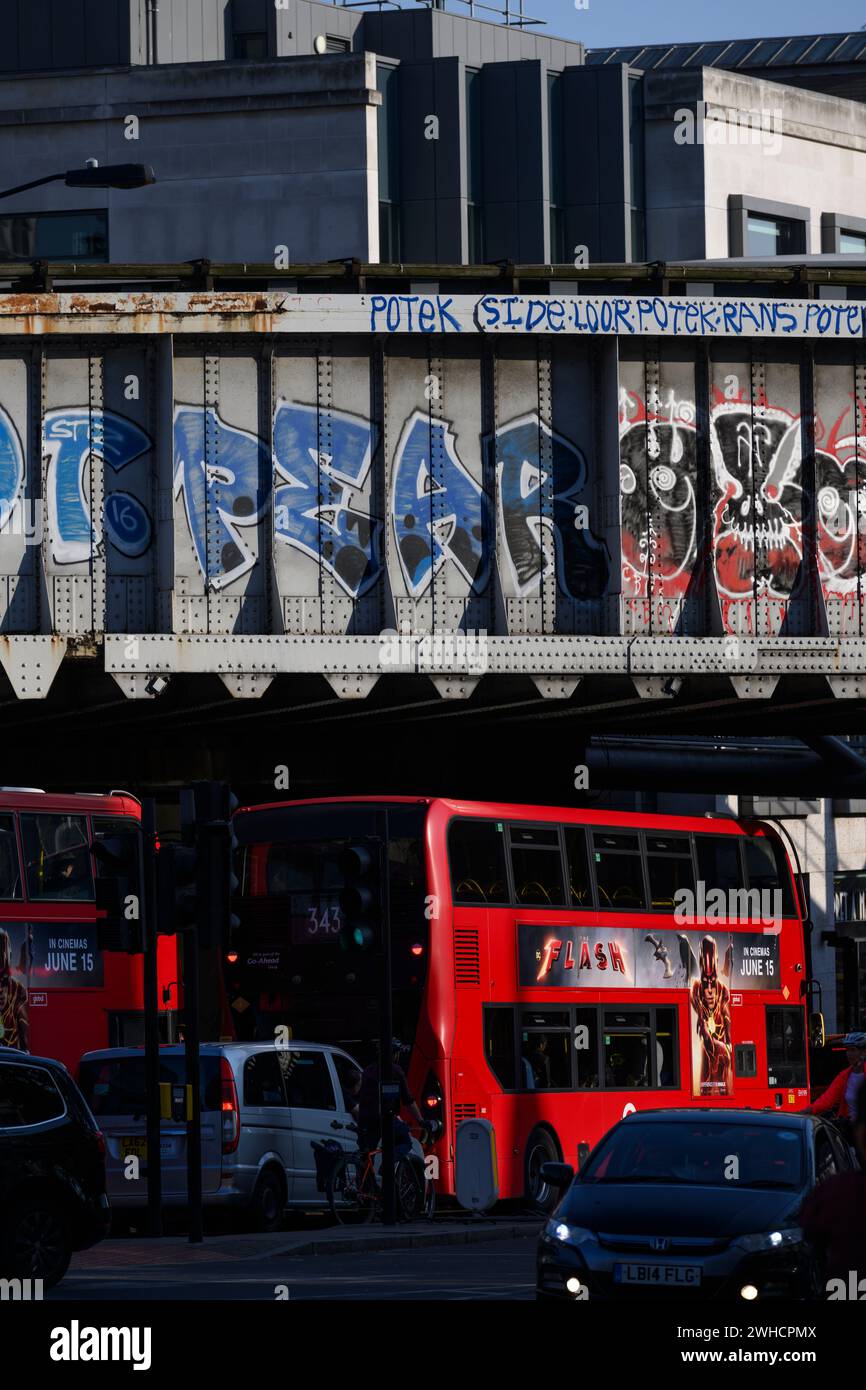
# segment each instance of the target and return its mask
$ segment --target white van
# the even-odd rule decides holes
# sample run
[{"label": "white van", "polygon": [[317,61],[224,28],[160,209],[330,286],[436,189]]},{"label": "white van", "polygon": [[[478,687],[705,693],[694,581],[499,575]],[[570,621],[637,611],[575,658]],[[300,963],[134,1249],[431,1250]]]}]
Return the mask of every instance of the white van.
[{"label": "white van", "polygon": [[[256,1230],[277,1230],[284,1208],[320,1209],[327,1206],[326,1194],[318,1189],[314,1142],[331,1139],[350,1152],[357,1147],[346,1099],[356,1088],[361,1068],[347,1053],[327,1045],[293,1041],[284,1047],[272,1043],[202,1044],[200,1072],[203,1201],[206,1206],[246,1208]],[[107,1186],[112,1208],[143,1207],[147,1200],[145,1055],[142,1047],[101,1049],[82,1056],[78,1083],[106,1138]],[[164,1119],[161,1123],[162,1197],[165,1206],[186,1205],[186,1123]],[[183,1045],[160,1047],[160,1081],[183,1086],[185,1074]]]}]

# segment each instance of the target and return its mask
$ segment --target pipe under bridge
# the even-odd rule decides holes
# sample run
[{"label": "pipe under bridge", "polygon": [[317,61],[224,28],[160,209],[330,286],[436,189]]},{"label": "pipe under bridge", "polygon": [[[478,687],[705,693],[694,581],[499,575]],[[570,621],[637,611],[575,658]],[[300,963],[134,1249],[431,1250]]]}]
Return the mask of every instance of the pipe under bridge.
[{"label": "pipe under bridge", "polygon": [[172,675],[217,674],[234,697],[259,697],[277,676],[320,674],[341,697],[366,697],[381,675],[424,674],[443,698],[466,698],[483,679],[529,676],[543,697],[569,699],[588,676],[656,701],[725,687],[744,699],[768,699],[783,676],[843,701],[866,695],[866,307],[859,270],[819,299],[802,275],[747,296],[707,293],[731,268],[684,269],[679,291],[668,280],[567,287],[520,277],[447,292],[406,269],[348,290],[314,278],[247,283],[237,267],[232,288],[165,287],[142,267],[125,269],[129,283],[15,285],[0,294],[0,660],[16,697],[44,698],[63,660],[98,661],[129,697],[151,698]]}]

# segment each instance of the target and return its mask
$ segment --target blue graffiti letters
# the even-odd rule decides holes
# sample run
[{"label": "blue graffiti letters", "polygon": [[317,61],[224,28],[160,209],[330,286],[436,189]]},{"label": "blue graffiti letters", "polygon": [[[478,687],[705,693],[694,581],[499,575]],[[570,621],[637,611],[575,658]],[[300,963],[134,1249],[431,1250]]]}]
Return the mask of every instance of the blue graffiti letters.
[{"label": "blue graffiti letters", "polygon": [[0,528],[5,526],[14,507],[23,480],[24,472],[23,452],[19,436],[9,415],[0,406]]},{"label": "blue graffiti letters", "polygon": [[370,332],[386,332],[458,333],[462,331],[459,321],[450,311],[454,297],[406,295],[372,295],[370,301]]},{"label": "blue graffiti letters", "polygon": [[[551,431],[534,412],[502,426],[495,434],[495,449],[501,526],[518,593],[524,595],[549,573],[554,558],[551,545],[545,543],[545,534],[555,537],[557,582],[564,593],[575,599],[597,598],[607,586],[610,564],[606,545],[586,527],[578,526],[575,500],[587,483],[587,466],[582,452],[572,443]],[[545,505],[543,490],[549,484],[549,499]]]},{"label": "blue graffiti letters", "polygon": [[427,414],[417,409],[405,424],[397,449],[393,473],[391,510],[401,568],[408,591],[416,597],[423,593],[446,559],[452,561],[471,587],[480,592],[487,580],[488,503],[480,487],[458,458],[454,436],[446,421],[430,420]]},{"label": "blue graffiti letters", "polygon": [[[93,524],[89,500],[88,473],[92,460],[101,460],[117,473],[145,453],[150,448],[150,439],[139,426],[127,418],[113,413],[79,407],[47,411],[43,423],[43,447],[47,460],[46,486],[51,550],[54,562],[69,564],[85,562],[98,552],[102,540]],[[129,494],[124,494],[130,522],[125,531],[140,537],[150,530],[150,521],[141,503]],[[116,525],[117,505],[110,502],[112,492],[107,492],[104,511],[106,530],[111,541],[119,534]],[[127,554],[141,552],[126,550]]]},{"label": "blue graffiti letters", "polygon": [[224,588],[256,565],[256,556],[244,537],[242,528],[252,527],[260,520],[270,489],[270,466],[264,442],[253,433],[225,424],[214,407],[178,405],[174,414],[174,496],[183,495],[188,525],[200,570],[210,588]]},{"label": "blue graffiti letters", "polygon": [[315,406],[281,401],[276,408],[273,434],[276,481],[274,500],[274,537],[320,562],[353,599],[362,596],[377,579],[380,568],[381,519],[353,505],[353,495],[361,492],[369,482],[374,433],[368,421],[353,414],[332,410],[321,414]]}]

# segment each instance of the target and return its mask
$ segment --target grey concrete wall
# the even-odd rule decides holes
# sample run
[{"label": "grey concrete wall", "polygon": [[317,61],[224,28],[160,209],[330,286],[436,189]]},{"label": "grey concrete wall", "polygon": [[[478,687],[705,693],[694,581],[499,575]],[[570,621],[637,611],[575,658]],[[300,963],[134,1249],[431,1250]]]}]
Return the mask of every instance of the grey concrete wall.
[{"label": "grey concrete wall", "polygon": [[[463,98],[463,67],[457,58],[445,58],[432,61],[400,64],[399,73],[400,125],[400,177],[402,216],[402,256],[406,261],[464,261],[462,190],[461,113]],[[438,116],[438,139],[427,139],[428,115]]]},{"label": "grey concrete wall", "polygon": [[13,71],[26,72],[124,64],[129,61],[130,39],[130,0],[0,0],[0,72]]},{"label": "grey concrete wall", "polygon": [[622,66],[606,68],[581,67],[568,69],[563,78],[566,249],[585,244],[590,261],[625,261],[630,251],[628,93],[628,70]]},{"label": "grey concrete wall", "polygon": [[546,260],[547,233],[546,68],[537,61],[486,64],[481,70],[483,126],[488,133],[483,150],[483,179],[487,258],[491,261],[508,258],[538,263]]},{"label": "grey concrete wall", "polygon": [[[103,163],[139,160],[153,165],[159,181],[152,187],[130,192],[67,190],[62,183],[5,200],[4,214],[106,207],[110,210],[110,258],[115,261],[154,261],[206,257],[218,260],[272,260],[275,245],[288,245],[291,259],[302,261],[378,254],[371,239],[369,207],[375,199],[375,61],[371,55],[333,55],[275,63],[203,65],[194,70],[178,67],[4,81],[0,95],[0,187],[20,182],[22,168],[34,179],[96,156]],[[139,140],[124,139],[125,116],[139,117]]]}]

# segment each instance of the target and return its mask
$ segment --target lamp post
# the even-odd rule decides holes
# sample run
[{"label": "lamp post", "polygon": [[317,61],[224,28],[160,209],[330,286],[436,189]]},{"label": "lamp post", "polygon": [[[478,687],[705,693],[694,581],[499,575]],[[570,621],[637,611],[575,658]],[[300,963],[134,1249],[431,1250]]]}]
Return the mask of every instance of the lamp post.
[{"label": "lamp post", "polygon": [[63,181],[68,187],[81,188],[104,188],[133,189],[155,183],[155,175],[151,166],[140,164],[107,165],[101,168],[95,161],[82,168],[67,170],[0,191],[0,198],[5,198],[53,182]]}]

